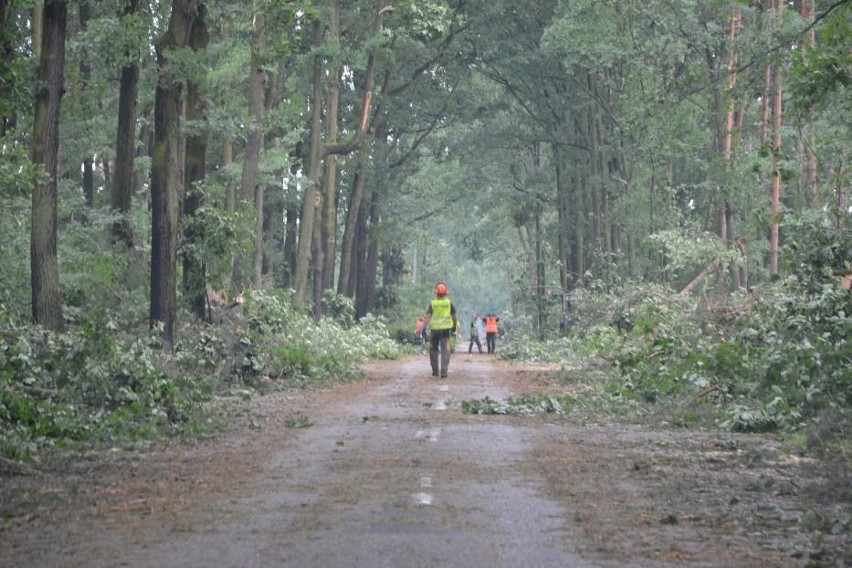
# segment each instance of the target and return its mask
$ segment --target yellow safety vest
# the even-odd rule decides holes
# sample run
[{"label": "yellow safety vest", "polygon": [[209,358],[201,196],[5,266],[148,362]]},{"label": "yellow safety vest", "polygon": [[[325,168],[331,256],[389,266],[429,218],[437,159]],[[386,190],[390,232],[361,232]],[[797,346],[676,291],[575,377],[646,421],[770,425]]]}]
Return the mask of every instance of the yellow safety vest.
[{"label": "yellow safety vest", "polygon": [[451,312],[452,305],[450,300],[446,298],[436,298],[431,301],[432,315],[429,326],[434,330],[445,330],[453,328],[453,322]]}]

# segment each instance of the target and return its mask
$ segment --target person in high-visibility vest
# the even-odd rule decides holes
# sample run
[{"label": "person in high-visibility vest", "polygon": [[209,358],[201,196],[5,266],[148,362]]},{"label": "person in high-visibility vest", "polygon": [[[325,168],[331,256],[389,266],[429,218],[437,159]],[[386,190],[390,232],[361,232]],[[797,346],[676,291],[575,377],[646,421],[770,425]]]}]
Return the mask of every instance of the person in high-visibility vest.
[{"label": "person in high-visibility vest", "polygon": [[449,299],[447,286],[440,281],[435,288],[435,297],[430,303],[427,309],[425,324],[430,328],[430,347],[429,351],[432,376],[447,377],[450,358],[450,339],[454,336],[459,325],[458,317],[455,306]]},{"label": "person in high-visibility vest", "polygon": [[498,332],[498,323],[501,319],[499,317],[493,314],[488,314],[483,317],[483,320],[485,325],[487,352],[492,355],[496,350],[496,339]]},{"label": "person in high-visibility vest", "polygon": [[415,328],[415,341],[417,345],[423,345],[425,341],[426,323],[426,316],[422,315],[418,317],[418,319]]}]

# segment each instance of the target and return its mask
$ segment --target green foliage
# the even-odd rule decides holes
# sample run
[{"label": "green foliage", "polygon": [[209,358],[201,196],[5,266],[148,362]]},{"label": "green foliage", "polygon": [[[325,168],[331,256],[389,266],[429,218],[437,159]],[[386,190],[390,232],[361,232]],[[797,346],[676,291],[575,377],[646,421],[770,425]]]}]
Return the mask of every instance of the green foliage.
[{"label": "green foliage", "polygon": [[793,52],[793,64],[788,82],[793,99],[793,108],[804,110],[822,110],[836,103],[843,105],[849,110],[849,98],[843,95],[852,85],[852,57],[848,49],[848,41],[852,33],[852,9],[847,5],[841,5],[826,21],[820,28],[816,45],[805,49],[798,49]]},{"label": "green foliage", "polygon": [[346,379],[355,375],[354,364],[371,359],[397,358],[400,350],[390,336],[384,321],[368,315],[355,325],[341,326],[335,319],[325,318],[316,323],[307,312],[295,308],[290,297],[282,293],[252,292],[247,299],[245,308],[248,314],[247,331],[239,340],[242,353],[234,370],[237,377],[250,384],[264,376],[298,385],[306,385],[315,380]]},{"label": "green foliage", "polygon": [[354,299],[338,294],[331,290],[325,290],[323,297],[323,302],[329,317],[344,327],[348,327],[354,324],[355,317],[355,306]]},{"label": "green foliage", "polygon": [[545,341],[540,341],[527,337],[514,337],[513,341],[500,350],[501,357],[511,361],[519,361],[541,363],[569,364],[576,361],[575,345],[567,338],[550,339]]},{"label": "green foliage", "polygon": [[496,401],[488,397],[477,400],[466,400],[461,403],[462,411],[467,414],[494,415],[520,415],[543,414],[564,414],[569,412],[576,402],[574,398],[570,396],[561,397],[523,394],[515,397],[511,397],[504,402]]},{"label": "green foliage", "polygon": [[171,372],[156,334],[149,338],[124,336],[117,333],[115,323],[105,318],[92,318],[74,332],[57,334],[7,321],[0,330],[0,429],[0,454],[18,459],[25,458],[42,448],[74,442],[89,443],[96,441],[130,441],[181,432],[191,422],[201,403],[209,398],[212,389],[205,378],[187,374],[177,366]]},{"label": "green foliage", "polygon": [[[613,399],[689,409],[698,403],[714,407],[720,428],[758,432],[799,429],[827,414],[852,409],[852,317],[852,296],[841,284],[841,277],[852,273],[852,233],[828,214],[787,219],[784,257],[791,276],[712,306],[699,303],[659,287],[632,285],[626,290],[577,291],[567,349],[580,360],[599,359],[607,362],[618,377],[607,384],[607,391]],[[542,359],[525,343],[511,347],[511,358],[538,361]]]},{"label": "green foliage", "polygon": [[675,274],[685,273],[688,275],[695,274],[711,262],[718,261],[722,263],[741,260],[739,255],[735,249],[728,248],[718,237],[708,232],[696,233],[674,230],[667,230],[658,232],[649,236],[648,241],[650,248],[663,255],[668,263],[665,268]]}]

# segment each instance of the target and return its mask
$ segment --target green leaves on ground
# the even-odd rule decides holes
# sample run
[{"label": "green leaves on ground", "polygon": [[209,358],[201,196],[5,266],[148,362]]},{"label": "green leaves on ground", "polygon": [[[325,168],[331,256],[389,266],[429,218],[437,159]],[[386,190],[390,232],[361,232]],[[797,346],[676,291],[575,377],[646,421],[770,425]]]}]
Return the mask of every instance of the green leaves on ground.
[{"label": "green leaves on ground", "polygon": [[[0,456],[23,461],[46,447],[105,443],[131,446],[148,439],[203,431],[208,428],[203,410],[216,393],[254,393],[260,388],[292,387],[349,379],[356,375],[355,363],[370,359],[398,357],[399,351],[382,320],[366,316],[355,326],[344,308],[340,312],[343,323],[327,318],[315,323],[308,313],[295,308],[286,294],[252,293],[243,306],[222,309],[221,318],[228,318],[229,326],[187,326],[180,329],[172,350],[162,344],[158,330],[144,331],[123,325],[109,311],[90,314],[68,333],[51,333],[30,325],[18,325],[9,313],[0,323]],[[304,427],[310,424],[298,416],[288,427]]]},{"label": "green leaves on ground", "polygon": [[497,401],[487,397],[477,400],[471,400],[463,401],[461,405],[462,411],[467,414],[494,415],[520,415],[543,414],[564,414],[570,411],[576,401],[572,396],[554,396],[523,394],[516,397],[511,397],[504,402]]}]

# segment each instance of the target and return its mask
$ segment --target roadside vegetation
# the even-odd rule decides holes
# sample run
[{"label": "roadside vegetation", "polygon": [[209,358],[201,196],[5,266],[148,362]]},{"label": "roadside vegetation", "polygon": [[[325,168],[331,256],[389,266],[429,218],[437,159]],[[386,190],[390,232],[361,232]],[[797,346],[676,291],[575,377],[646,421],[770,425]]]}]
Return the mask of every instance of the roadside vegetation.
[{"label": "roadside vegetation", "polygon": [[820,458],[834,499],[852,500],[852,344],[852,294],[848,277],[852,269],[852,233],[813,217],[792,220],[783,256],[787,276],[773,279],[740,294],[717,294],[713,278],[688,295],[661,285],[598,282],[576,291],[565,337],[543,340],[521,334],[505,346],[501,356],[510,361],[546,363],[562,366],[556,377],[562,384],[592,385],[590,397],[577,403],[658,426],[710,428],[743,433],[762,433],[780,437],[792,453]]},{"label": "roadside vegetation", "polygon": [[[225,400],[242,401],[267,392],[287,388],[304,388],[357,378],[356,364],[365,360],[397,357],[400,351],[381,319],[365,317],[356,325],[353,321],[351,303],[340,300],[336,314],[315,322],[310,313],[295,308],[288,293],[255,292],[217,307],[217,323],[182,326],[171,349],[163,343],[158,329],[147,331],[144,312],[131,310],[129,296],[115,309],[90,303],[68,307],[77,316],[66,332],[51,332],[15,318],[4,304],[0,335],[0,455],[7,465],[37,458],[42,451],[50,448],[80,450],[93,447],[134,447],[168,437],[205,435],[219,426],[217,416]],[[108,294],[108,283],[89,281],[86,285]]]}]

